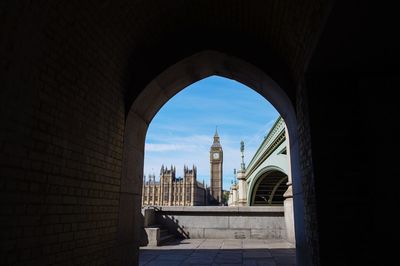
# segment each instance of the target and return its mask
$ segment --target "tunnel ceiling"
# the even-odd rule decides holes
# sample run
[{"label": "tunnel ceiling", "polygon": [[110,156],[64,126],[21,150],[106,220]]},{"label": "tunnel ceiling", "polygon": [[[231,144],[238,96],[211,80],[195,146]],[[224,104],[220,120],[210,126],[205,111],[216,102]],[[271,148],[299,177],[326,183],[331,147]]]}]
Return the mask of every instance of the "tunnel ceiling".
[{"label": "tunnel ceiling", "polygon": [[136,3],[127,2],[115,7],[110,0],[109,4],[105,4],[104,10],[113,10],[114,18],[110,17],[111,32],[116,26],[129,43],[127,47],[131,50],[129,66],[133,73],[140,71],[146,65],[148,76],[141,76],[144,81],[130,79],[129,87],[143,87],[142,83],[147,83],[152,74],[159,73],[172,64],[184,58],[202,50],[211,49],[237,56],[261,68],[287,90],[290,98],[295,99],[291,80],[304,72],[304,68],[312,50],[322,23],[325,9],[321,1],[306,1],[297,5],[290,1],[170,1],[166,4],[162,1],[140,1]]},{"label": "tunnel ceiling", "polygon": [[[117,39],[122,44],[117,47],[117,51],[110,52],[110,56],[122,56],[127,59],[126,87],[142,88],[158,74],[174,63],[197,52],[209,49],[220,51],[239,57],[261,68],[287,90],[290,98],[295,99],[291,80],[302,74],[316,41],[326,15],[327,5],[322,1],[312,0],[302,1],[300,5],[288,0],[263,1],[105,1],[88,3],[89,7],[83,7],[81,3],[75,6],[69,5],[72,13],[79,9],[83,16],[87,13],[97,25],[101,25],[102,37]],[[136,88],[136,92],[128,90],[127,105],[131,102],[138,92]]]},{"label": "tunnel ceiling", "polygon": [[[9,9],[19,10],[20,17],[11,16],[12,11],[4,13],[11,15],[2,19],[3,25],[20,25],[11,30],[8,35],[24,34],[32,35],[24,38],[31,43],[36,43],[32,49],[41,49],[45,53],[51,53],[54,47],[74,48],[81,53],[102,62],[91,62],[87,67],[104,68],[115,65],[110,75],[111,79],[122,78],[127,108],[143,88],[162,71],[184,58],[204,50],[215,50],[238,57],[251,63],[263,70],[287,91],[289,97],[294,101],[295,93],[293,88],[296,81],[303,73],[317,40],[330,7],[329,1],[309,0],[296,3],[288,0],[259,1],[122,1],[101,0],[103,1],[56,1],[43,4],[31,3],[11,3]],[[37,37],[37,31],[42,35]]]}]

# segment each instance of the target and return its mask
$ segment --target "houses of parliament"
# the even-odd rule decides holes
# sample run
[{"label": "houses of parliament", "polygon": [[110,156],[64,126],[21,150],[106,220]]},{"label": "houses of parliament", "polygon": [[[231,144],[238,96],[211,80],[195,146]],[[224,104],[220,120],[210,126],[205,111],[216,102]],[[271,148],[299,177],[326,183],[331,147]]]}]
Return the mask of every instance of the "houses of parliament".
[{"label": "houses of parliament", "polygon": [[194,206],[217,205],[222,205],[222,198],[223,152],[219,137],[217,130],[214,135],[213,143],[210,148],[210,188],[203,183],[197,181],[197,167],[193,165],[192,168],[184,166],[184,170],[183,177],[176,177],[176,169],[173,165],[169,168],[161,165],[159,182],[155,180],[155,175],[149,175],[147,181],[145,175],[142,190],[142,206]]}]

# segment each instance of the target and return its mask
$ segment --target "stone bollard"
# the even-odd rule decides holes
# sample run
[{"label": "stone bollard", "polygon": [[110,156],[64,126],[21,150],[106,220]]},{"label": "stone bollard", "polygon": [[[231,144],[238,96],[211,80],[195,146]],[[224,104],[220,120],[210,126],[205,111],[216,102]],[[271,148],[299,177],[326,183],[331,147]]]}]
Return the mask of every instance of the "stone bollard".
[{"label": "stone bollard", "polygon": [[160,241],[160,229],[157,227],[149,227],[145,229],[147,235],[148,241],[148,246],[158,246]]}]

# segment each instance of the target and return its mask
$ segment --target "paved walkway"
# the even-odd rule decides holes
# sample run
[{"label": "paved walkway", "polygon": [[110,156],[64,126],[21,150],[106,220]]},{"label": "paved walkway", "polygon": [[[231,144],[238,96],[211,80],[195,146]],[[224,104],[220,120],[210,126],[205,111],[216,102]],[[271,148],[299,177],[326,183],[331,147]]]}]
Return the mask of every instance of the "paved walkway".
[{"label": "paved walkway", "polygon": [[147,266],[154,265],[165,265],[169,266],[180,265],[242,265],[291,266],[295,265],[295,249],[293,245],[285,241],[279,241],[248,239],[236,239],[232,240],[222,239],[186,239],[184,240],[171,242],[159,247],[141,247],[139,261],[139,265]]}]

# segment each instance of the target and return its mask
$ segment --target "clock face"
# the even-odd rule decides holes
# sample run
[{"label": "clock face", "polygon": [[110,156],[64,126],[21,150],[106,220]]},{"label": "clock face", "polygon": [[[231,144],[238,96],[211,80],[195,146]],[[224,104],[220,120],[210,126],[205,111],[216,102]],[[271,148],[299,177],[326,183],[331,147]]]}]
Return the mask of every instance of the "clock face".
[{"label": "clock face", "polygon": [[218,159],[219,157],[219,153],[213,153],[213,159]]}]

